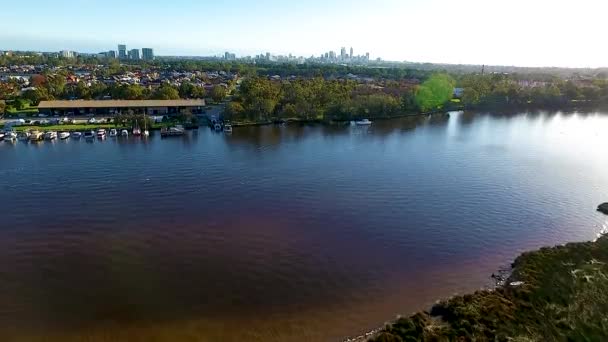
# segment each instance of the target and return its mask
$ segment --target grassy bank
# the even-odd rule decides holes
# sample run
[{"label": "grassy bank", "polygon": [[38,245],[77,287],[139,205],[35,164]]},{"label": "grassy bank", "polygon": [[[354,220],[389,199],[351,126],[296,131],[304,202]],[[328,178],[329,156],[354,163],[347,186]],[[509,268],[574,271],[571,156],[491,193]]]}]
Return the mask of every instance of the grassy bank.
[{"label": "grassy bank", "polygon": [[[514,261],[511,279],[503,286],[493,291],[479,291],[473,294],[455,297],[437,304],[428,312],[422,312],[408,318],[402,318],[387,327],[371,341],[558,341],[608,341],[608,237],[604,236],[595,242],[575,243],[522,254]],[[521,280],[523,285],[513,286],[509,283]]]}]

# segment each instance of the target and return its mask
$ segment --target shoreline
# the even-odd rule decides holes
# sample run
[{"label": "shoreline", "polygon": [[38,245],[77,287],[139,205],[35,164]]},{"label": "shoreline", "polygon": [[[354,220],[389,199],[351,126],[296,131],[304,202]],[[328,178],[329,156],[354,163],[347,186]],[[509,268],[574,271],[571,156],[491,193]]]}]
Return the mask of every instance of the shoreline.
[{"label": "shoreline", "polygon": [[512,263],[509,275],[500,272],[491,276],[496,280],[496,287],[441,299],[429,309],[407,316],[397,315],[396,319],[389,321],[385,325],[353,337],[345,337],[342,342],[358,342],[367,341],[376,342],[417,340],[520,340],[533,341],[574,339],[607,340],[608,333],[601,318],[608,303],[608,233],[603,231],[601,236],[594,241],[568,243],[521,253]]}]

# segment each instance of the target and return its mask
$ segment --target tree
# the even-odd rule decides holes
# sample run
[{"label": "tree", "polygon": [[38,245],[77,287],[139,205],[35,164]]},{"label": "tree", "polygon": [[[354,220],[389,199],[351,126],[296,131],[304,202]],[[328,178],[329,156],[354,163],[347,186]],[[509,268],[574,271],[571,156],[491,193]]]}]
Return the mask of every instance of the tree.
[{"label": "tree", "polygon": [[179,91],[175,88],[172,86],[168,84],[164,84],[155,91],[152,96],[153,99],[162,100],[173,100],[178,99],[180,98]]},{"label": "tree", "polygon": [[28,101],[24,99],[18,98],[13,101],[13,105],[17,110],[21,110],[25,109],[28,103]]},{"label": "tree", "polygon": [[432,76],[419,87],[416,98],[416,102],[422,111],[437,109],[450,100],[453,94],[454,86],[454,81],[448,74],[436,74]]},{"label": "tree", "polygon": [[1,117],[4,113],[5,115],[6,109],[6,103],[4,101],[0,101],[0,115]]},{"label": "tree", "polygon": [[216,102],[220,102],[227,96],[227,92],[226,88],[220,85],[215,85],[217,86],[214,86],[211,92],[211,96],[214,101]]},{"label": "tree", "polygon": [[233,120],[241,118],[244,112],[244,108],[240,102],[233,101],[233,102],[228,103],[224,112],[224,115],[226,119]]}]

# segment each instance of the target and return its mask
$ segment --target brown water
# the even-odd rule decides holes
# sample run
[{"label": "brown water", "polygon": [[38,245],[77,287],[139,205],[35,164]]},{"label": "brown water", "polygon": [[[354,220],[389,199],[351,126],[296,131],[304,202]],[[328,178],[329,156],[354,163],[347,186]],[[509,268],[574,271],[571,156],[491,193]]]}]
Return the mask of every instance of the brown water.
[{"label": "brown water", "polygon": [[593,239],[608,226],[607,218],[593,211],[599,202],[608,200],[608,116],[600,113],[531,113],[505,116],[454,112],[448,119],[442,116],[376,122],[371,128],[306,126],[236,128],[230,137],[203,129],[181,138],[120,139],[90,142],[0,143],[0,340],[177,341],[339,341],[377,327],[396,316],[427,307],[439,298],[487,286],[490,274],[523,251],[545,245]]}]

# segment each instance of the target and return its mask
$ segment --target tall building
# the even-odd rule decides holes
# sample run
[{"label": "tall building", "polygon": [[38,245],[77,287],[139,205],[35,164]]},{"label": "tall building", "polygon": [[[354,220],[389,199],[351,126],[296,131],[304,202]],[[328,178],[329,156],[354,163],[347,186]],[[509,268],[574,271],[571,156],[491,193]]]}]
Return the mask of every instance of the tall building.
[{"label": "tall building", "polygon": [[350,49],[350,59],[352,60],[354,56],[354,51],[352,46]]},{"label": "tall building", "polygon": [[107,55],[108,58],[113,58],[113,59],[117,58],[117,55],[116,51],[112,50],[111,50],[109,51],[108,51],[106,55]]},{"label": "tall building", "polygon": [[61,51],[60,52],[61,57],[66,58],[72,58],[76,57],[76,53],[74,51],[70,51],[65,50]]},{"label": "tall building", "polygon": [[330,51],[329,54],[329,59],[332,60],[336,60],[336,55],[335,51]]},{"label": "tall building", "polygon": [[118,45],[118,57],[121,59],[127,59],[127,49],[126,45]]},{"label": "tall building", "polygon": [[368,51],[366,54],[366,61],[368,61],[369,63],[370,58],[370,54]]},{"label": "tall building", "polygon": [[140,53],[139,49],[133,49],[128,52],[128,58],[132,60],[139,60],[140,58]]},{"label": "tall building", "polygon": [[142,48],[142,58],[145,60],[154,60],[154,53],[152,48]]},{"label": "tall building", "polygon": [[346,59],[346,48],[344,47],[341,48],[340,58],[342,61]]}]

